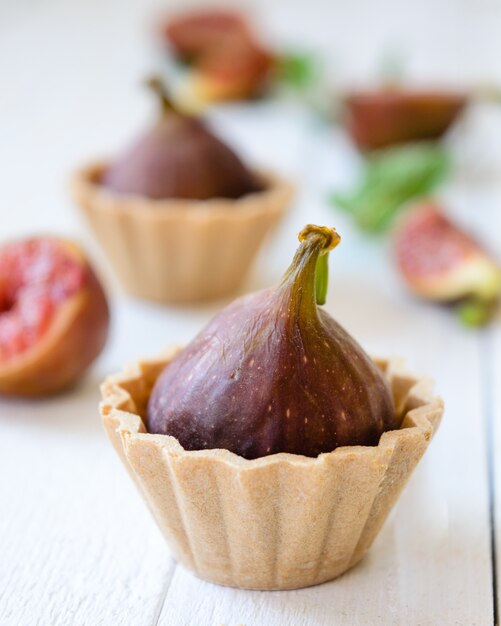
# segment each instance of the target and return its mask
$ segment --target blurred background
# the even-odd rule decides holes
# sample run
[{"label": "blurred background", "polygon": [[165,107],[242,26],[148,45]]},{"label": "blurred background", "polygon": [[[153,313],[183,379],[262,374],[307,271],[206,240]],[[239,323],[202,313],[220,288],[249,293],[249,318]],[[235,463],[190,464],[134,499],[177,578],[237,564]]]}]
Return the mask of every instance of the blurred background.
[{"label": "blurred background", "polygon": [[[1,7],[0,33],[1,123],[0,163],[3,174],[3,192],[0,231],[15,234],[47,228],[49,224],[62,231],[74,227],[75,217],[64,191],[64,174],[88,155],[112,155],[135,134],[151,113],[151,100],[140,84],[144,77],[162,64],[162,43],[157,33],[161,22],[169,13],[190,8],[192,2],[116,2],[13,1],[3,0]],[[377,82],[387,58],[398,59],[407,80],[474,88],[501,83],[500,48],[501,8],[495,0],[406,1],[390,0],[374,3],[356,0],[350,2],[313,0],[307,3],[253,1],[216,3],[237,9],[249,16],[260,39],[275,49],[304,50],[318,54],[332,90],[349,85]],[[15,227],[8,217],[14,206],[17,216]]]}]

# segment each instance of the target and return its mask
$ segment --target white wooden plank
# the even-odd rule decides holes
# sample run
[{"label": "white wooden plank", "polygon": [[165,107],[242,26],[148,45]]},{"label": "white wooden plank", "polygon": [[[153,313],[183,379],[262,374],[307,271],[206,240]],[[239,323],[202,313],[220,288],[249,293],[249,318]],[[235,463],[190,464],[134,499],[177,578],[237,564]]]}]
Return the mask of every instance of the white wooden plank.
[{"label": "white wooden plank", "polygon": [[96,379],[92,378],[77,393],[41,403],[2,402],[0,406],[1,511],[0,518],[0,623],[5,625],[74,624],[93,626],[104,624],[143,626],[152,624],[160,607],[169,578],[172,564],[169,554],[147,511],[107,442],[98,419]]}]

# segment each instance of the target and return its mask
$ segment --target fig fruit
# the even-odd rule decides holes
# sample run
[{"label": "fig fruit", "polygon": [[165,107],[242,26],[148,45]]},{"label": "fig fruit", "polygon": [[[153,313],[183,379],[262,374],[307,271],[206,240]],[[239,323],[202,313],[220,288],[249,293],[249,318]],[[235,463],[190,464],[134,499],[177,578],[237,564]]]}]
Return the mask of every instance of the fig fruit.
[{"label": "fig fruit", "polygon": [[238,198],[247,194],[261,190],[262,186],[253,174],[232,150],[212,134],[199,119],[182,114],[171,103],[161,82],[155,78],[148,82],[157,93],[162,104],[160,119],[154,126],[104,172],[101,182],[105,187],[118,194],[129,194],[156,199],[176,198],[185,199]]},{"label": "fig fruit", "polygon": [[380,371],[354,339],[326,312],[317,306],[324,302],[326,291],[327,254],[341,239],[334,229],[310,225],[300,232],[300,244],[290,266],[278,287],[248,295],[235,301],[216,316],[208,325],[165,369],[155,383],[147,409],[148,432],[174,436],[188,450],[223,448],[249,459],[285,452],[313,457],[346,445],[377,445],[382,432],[399,427],[389,389]]},{"label": "fig fruit", "polygon": [[452,91],[410,90],[396,89],[379,89],[381,90],[352,92],[345,100],[346,125],[349,133],[359,148],[363,150],[371,150],[416,140],[436,139],[442,136],[456,119],[465,106],[468,99],[466,94]]},{"label": "fig fruit", "polygon": [[164,34],[175,55],[180,59],[186,62],[196,62],[198,58],[211,49],[218,46],[221,40],[230,33],[237,33],[243,37],[248,37],[248,28],[241,15],[230,10],[218,9],[198,9],[171,17],[164,25]]},{"label": "fig fruit", "polygon": [[218,46],[211,48],[201,58],[193,72],[192,79],[193,89],[197,98],[207,102],[211,101],[249,99],[260,95],[265,89],[274,63],[272,56],[260,48],[249,39],[241,36],[237,32],[225,36]]},{"label": "fig fruit", "polygon": [[235,12],[220,10],[206,10],[202,9],[182,14],[169,20],[164,29],[165,35],[174,53],[179,59],[191,63],[193,67],[188,84],[196,100],[205,102],[223,100],[245,99],[257,96],[264,90],[275,62],[274,57],[259,44],[242,16]]},{"label": "fig fruit", "polygon": [[434,202],[428,202],[414,207],[406,213],[396,231],[395,242],[396,257],[399,269],[407,285],[412,292],[423,298],[434,301],[456,304],[459,314],[466,323],[477,325],[485,323],[493,311],[501,293],[501,270],[494,260],[483,250],[480,244],[450,221]]},{"label": "fig fruit", "polygon": [[48,237],[40,237],[7,244],[0,249],[0,393],[27,396],[48,394],[59,390],[76,381],[100,353],[106,341],[109,324],[109,309],[103,289],[80,248],[71,241]]}]

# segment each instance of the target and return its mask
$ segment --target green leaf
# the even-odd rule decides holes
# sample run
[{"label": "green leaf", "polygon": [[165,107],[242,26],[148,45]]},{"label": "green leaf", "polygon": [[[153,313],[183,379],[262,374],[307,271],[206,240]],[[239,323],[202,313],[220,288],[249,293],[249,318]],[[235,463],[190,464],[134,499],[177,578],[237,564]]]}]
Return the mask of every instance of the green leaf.
[{"label": "green leaf", "polygon": [[279,57],[277,67],[277,75],[280,80],[289,86],[299,89],[302,89],[313,84],[316,79],[318,72],[318,63],[316,58],[312,54],[308,53],[290,52]]},{"label": "green leaf", "polygon": [[344,211],[351,213],[361,229],[371,232],[383,231],[388,228],[399,209],[409,201],[428,194],[442,182],[449,170],[450,165],[448,155],[439,145],[431,143],[420,143],[380,150],[369,157],[361,180],[350,193],[336,193],[331,196],[331,202]]}]

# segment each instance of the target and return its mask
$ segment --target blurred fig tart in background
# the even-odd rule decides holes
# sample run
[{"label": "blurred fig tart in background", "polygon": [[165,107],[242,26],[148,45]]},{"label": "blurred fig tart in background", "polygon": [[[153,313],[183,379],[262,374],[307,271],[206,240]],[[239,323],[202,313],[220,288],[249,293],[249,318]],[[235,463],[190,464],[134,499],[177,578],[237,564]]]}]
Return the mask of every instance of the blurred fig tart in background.
[{"label": "blurred fig tart in background", "polygon": [[429,384],[405,373],[396,361],[372,360],[358,344],[322,307],[327,292],[327,253],[339,243],[340,237],[333,229],[310,225],[301,231],[299,247],[279,286],[245,296],[228,305],[185,348],[171,348],[160,358],[140,362],[104,381],[101,414],[108,436],[148,504],[175,557],[197,575],[220,584],[253,589],[289,589],[309,586],[333,579],[357,563],[367,551],[439,425],[443,409],[442,401],[431,395]]},{"label": "blurred fig tart in background", "polygon": [[73,193],[123,285],[133,295],[163,302],[189,302],[223,296],[235,290],[243,279],[262,241],[282,217],[292,197],[292,186],[275,174],[250,170],[233,151],[208,130],[200,119],[182,114],[172,105],[160,81],[153,79],[149,84],[156,92],[161,103],[161,111],[156,124],[125,152],[110,163],[94,163],[78,171],[73,178]]},{"label": "blurred fig tart in background", "polygon": [[0,246],[0,393],[21,396],[36,396],[56,392],[77,381],[100,353],[107,339],[109,323],[109,310],[105,294],[84,253],[78,245],[70,241],[53,237],[36,237],[13,242]]}]

